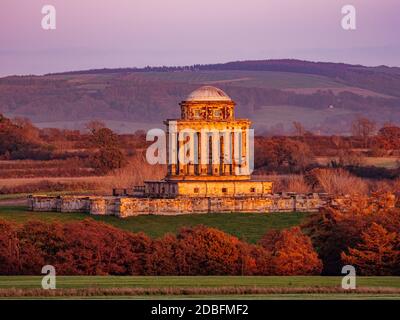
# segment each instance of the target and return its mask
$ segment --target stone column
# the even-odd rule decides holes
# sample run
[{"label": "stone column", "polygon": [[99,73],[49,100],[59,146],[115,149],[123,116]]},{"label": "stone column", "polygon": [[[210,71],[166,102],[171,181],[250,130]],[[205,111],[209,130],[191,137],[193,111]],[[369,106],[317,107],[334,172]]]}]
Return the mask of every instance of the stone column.
[{"label": "stone column", "polygon": [[221,149],[223,153],[223,174],[227,176],[230,175],[231,175],[231,163],[230,165],[231,159],[230,155],[231,149],[231,142],[230,137],[231,139],[231,133],[229,132],[225,132],[223,138],[223,145]]},{"label": "stone column", "polygon": [[169,167],[169,173],[172,177],[176,175],[177,167],[177,144],[178,138],[176,132],[176,123],[170,124],[170,122],[169,121],[168,134],[168,141],[167,139],[168,147],[168,158],[167,158],[169,162],[168,169]]},{"label": "stone column", "polygon": [[188,174],[193,176],[194,174],[195,176],[195,163],[194,165],[195,159],[195,137],[197,133],[195,132],[191,132],[189,138],[190,140],[186,143],[189,143],[190,149],[189,147],[190,153],[190,160],[188,165]]},{"label": "stone column", "polygon": [[200,150],[199,155],[199,169],[200,175],[204,176],[208,175],[208,169],[209,153],[207,149],[209,148],[208,143],[208,136],[205,132],[200,132],[199,139],[199,146]]},{"label": "stone column", "polygon": [[224,135],[220,135],[219,140],[220,143],[219,148],[219,170],[221,175],[225,175],[224,157],[224,147],[225,139]]},{"label": "stone column", "polygon": [[199,131],[196,131],[197,141],[197,157],[195,158],[196,162],[195,169],[196,167],[195,173],[196,175],[200,175],[201,173],[201,135]]},{"label": "stone column", "polygon": [[[180,162],[180,153],[183,152],[184,152],[184,141],[179,141],[179,138],[178,139],[178,165],[179,175],[185,175],[186,173],[186,166],[185,164]],[[179,136],[179,134],[177,135]]]},{"label": "stone column", "polygon": [[246,139],[246,131],[242,129],[242,145],[241,162],[241,168],[243,169],[247,164],[247,158]]},{"label": "stone column", "polygon": [[234,130],[231,134],[231,145],[232,149],[231,160],[231,169],[232,175],[236,175],[236,167],[237,163],[235,159],[235,153],[238,151],[236,150],[238,146],[235,146],[235,142],[236,142],[235,138],[235,134]]},{"label": "stone column", "polygon": [[241,173],[244,175],[248,175],[249,173],[250,168],[249,166],[250,156],[249,151],[250,153],[249,146],[247,139],[249,138],[247,132],[246,127],[246,129],[242,131],[242,158]]},{"label": "stone column", "polygon": [[212,141],[211,145],[212,145],[211,150],[212,156],[211,154],[212,164],[212,175],[220,175],[220,156],[219,152],[220,138],[219,134],[213,133],[212,137]]}]

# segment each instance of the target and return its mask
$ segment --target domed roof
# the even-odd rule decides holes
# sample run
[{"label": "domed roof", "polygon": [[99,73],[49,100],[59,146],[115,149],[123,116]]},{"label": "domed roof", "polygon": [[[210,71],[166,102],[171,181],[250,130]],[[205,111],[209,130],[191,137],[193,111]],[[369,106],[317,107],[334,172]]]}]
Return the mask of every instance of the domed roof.
[{"label": "domed roof", "polygon": [[190,93],[189,95],[186,99],[186,101],[232,101],[230,97],[222,90],[212,86],[203,86]]}]

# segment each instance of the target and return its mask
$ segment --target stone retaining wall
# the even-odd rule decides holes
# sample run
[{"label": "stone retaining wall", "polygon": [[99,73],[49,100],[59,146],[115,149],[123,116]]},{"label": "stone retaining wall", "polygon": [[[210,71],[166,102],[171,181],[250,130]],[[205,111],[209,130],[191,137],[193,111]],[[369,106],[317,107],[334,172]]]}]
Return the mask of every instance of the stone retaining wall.
[{"label": "stone retaining wall", "polygon": [[170,215],[191,214],[243,212],[311,212],[315,211],[333,201],[327,194],[274,194],[261,197],[245,197],[241,198],[237,197],[203,198],[184,197],[176,198],[148,198],[116,196],[110,197],[70,196],[55,196],[37,195],[28,197],[28,205],[31,211],[37,211],[78,212],[84,212],[95,215],[114,215],[122,218],[139,215]]}]

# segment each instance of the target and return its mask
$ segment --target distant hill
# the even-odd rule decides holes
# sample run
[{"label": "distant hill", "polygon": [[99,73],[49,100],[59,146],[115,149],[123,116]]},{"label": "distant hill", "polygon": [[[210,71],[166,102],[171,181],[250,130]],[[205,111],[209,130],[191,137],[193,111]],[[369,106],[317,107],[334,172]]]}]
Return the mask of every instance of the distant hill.
[{"label": "distant hill", "polygon": [[27,117],[40,126],[81,127],[84,122],[93,119],[106,120],[113,127],[121,131],[131,131],[162,125],[162,120],[179,116],[179,102],[200,85],[208,84],[217,86],[226,91],[238,104],[237,115],[252,118],[257,130],[289,131],[293,121],[302,121],[307,128],[323,133],[342,133],[348,130],[351,121],[358,115],[364,115],[380,123],[389,122],[400,123],[400,68],[378,67],[368,67],[356,65],[301,61],[297,60],[263,60],[261,61],[243,61],[220,64],[176,67],[154,67],[88,70],[38,76],[13,76],[0,79],[0,111],[8,116],[20,116]]}]

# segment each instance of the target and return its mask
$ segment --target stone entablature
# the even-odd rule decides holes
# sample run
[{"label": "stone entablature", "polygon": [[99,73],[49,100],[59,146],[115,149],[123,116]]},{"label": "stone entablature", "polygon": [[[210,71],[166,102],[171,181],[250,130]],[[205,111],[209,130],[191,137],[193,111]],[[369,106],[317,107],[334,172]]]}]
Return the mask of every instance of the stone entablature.
[{"label": "stone entablature", "polygon": [[261,213],[282,212],[313,212],[317,211],[322,207],[332,203],[332,198],[325,194],[272,194],[260,197],[237,196],[213,197],[193,197],[159,198],[121,197],[59,196],[53,196],[37,195],[28,197],[28,207],[33,211],[47,211],[62,212],[66,213],[71,212],[83,212],[95,215],[111,215],[123,218],[140,215],[171,215],[192,214],[225,213],[240,212],[244,213],[257,212]]},{"label": "stone entablature", "polygon": [[223,121],[221,120],[229,121],[234,119],[234,109],[235,103],[232,101],[200,101],[202,102],[194,101],[184,101],[180,103],[181,109],[181,120],[194,120]]}]

